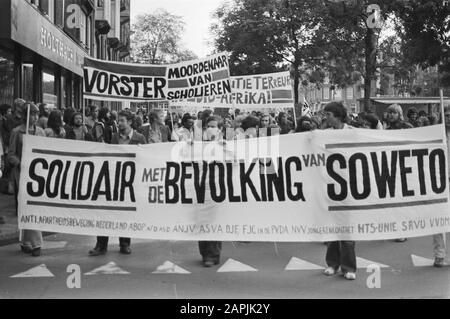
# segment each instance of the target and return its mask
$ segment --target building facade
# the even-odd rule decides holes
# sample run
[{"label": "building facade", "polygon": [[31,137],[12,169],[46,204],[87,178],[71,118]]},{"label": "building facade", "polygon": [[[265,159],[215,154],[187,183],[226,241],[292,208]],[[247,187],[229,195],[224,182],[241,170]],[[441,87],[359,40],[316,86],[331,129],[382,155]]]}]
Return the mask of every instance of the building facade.
[{"label": "building facade", "polygon": [[11,104],[14,99],[18,97],[38,103],[46,103],[55,108],[73,107],[80,108],[83,102],[82,92],[83,76],[82,66],[84,57],[92,55],[93,49],[93,35],[95,7],[93,0],[1,0],[0,5],[0,102]]},{"label": "building facade", "polygon": [[83,97],[83,61],[86,56],[104,60],[119,61],[128,61],[130,53],[130,0],[0,0],[0,103],[12,104],[13,100],[18,97],[38,103],[46,103],[55,108],[73,107],[80,110],[88,102]]},{"label": "building facade", "polygon": [[[96,0],[95,7],[95,43],[96,51],[94,57],[98,59],[110,61],[126,62],[130,61],[130,0]],[[123,102],[96,101],[88,100],[85,102],[90,105],[106,106],[113,110],[119,110],[126,107],[129,107],[129,103]]]},{"label": "building facade", "polygon": [[339,88],[329,83],[324,82],[319,89],[314,84],[308,87],[300,86],[299,88],[300,96],[299,102],[303,102],[302,98],[307,101],[310,106],[312,112],[319,112],[324,106],[324,105],[332,101],[341,101],[350,113],[359,113],[360,111],[359,99],[364,96],[364,92],[361,86],[361,82],[344,88]]}]

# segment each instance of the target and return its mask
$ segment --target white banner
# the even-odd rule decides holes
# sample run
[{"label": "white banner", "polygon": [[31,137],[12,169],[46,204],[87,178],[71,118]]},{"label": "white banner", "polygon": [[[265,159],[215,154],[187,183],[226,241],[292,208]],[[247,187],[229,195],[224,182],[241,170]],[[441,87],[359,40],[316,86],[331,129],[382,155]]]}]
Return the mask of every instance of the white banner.
[{"label": "white banner", "polygon": [[247,109],[277,109],[294,108],[293,88],[290,74],[287,70],[286,72],[282,72],[266,74],[242,76],[231,76],[231,83],[232,93],[228,94],[182,100],[171,100],[170,105],[179,107],[208,106],[212,108],[217,107],[234,107],[242,110]]},{"label": "white banner", "polygon": [[413,129],[392,131],[355,129],[315,131],[288,135],[222,142],[168,143],[145,145],[112,145],[56,139],[24,135],[19,198],[19,228],[66,233],[174,240],[275,241],[291,241],[372,240],[420,236],[450,231],[450,220],[446,141],[440,125]]},{"label": "white banner", "polygon": [[228,94],[231,90],[227,53],[219,53],[205,58],[169,65],[153,65],[105,61],[88,58],[84,58],[84,92],[85,98],[97,100],[126,101],[162,101],[176,99],[194,98]]}]

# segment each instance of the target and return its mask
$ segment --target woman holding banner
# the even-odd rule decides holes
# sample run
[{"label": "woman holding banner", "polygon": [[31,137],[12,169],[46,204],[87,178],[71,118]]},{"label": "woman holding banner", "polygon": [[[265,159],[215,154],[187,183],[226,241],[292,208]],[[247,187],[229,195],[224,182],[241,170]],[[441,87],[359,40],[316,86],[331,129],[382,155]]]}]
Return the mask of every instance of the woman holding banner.
[{"label": "woman holding banner", "polygon": [[[10,139],[10,146],[7,159],[13,168],[12,171],[14,186],[14,191],[16,206],[16,212],[18,208],[19,179],[20,181],[20,168],[22,157],[23,136],[27,134],[39,136],[45,136],[44,130],[40,127],[36,125],[38,120],[39,110],[36,105],[31,102],[24,103],[23,114],[23,124],[17,127],[12,131]],[[32,230],[22,230],[20,244],[22,252],[27,253],[31,253],[31,255],[35,257],[40,256],[42,243],[42,234],[40,231]]]},{"label": "woman holding banner", "polygon": [[[356,280],[356,274],[357,266],[355,250],[355,241],[334,241],[327,243],[326,262],[328,267],[324,271],[325,275],[330,276],[336,274],[339,268],[340,268],[347,280]],[[331,102],[325,106],[324,110],[326,115],[327,126],[331,129],[351,129],[352,127],[346,124],[345,121],[347,117],[347,111],[341,102]]]},{"label": "woman holding banner", "polygon": [[[413,125],[410,123],[405,121],[404,119],[402,107],[398,104],[392,104],[386,109],[387,115],[386,119],[387,121],[387,125],[386,129],[389,130],[406,129],[413,128]],[[394,240],[396,241],[394,242],[404,242],[408,239],[404,238],[399,238]]]},{"label": "woman holding banner", "polygon": [[[199,241],[199,250],[203,260],[204,267],[211,267],[220,263],[220,257],[222,246],[222,241]],[[222,131],[223,123],[222,119],[217,116],[210,116],[206,121],[206,128],[203,135],[203,141],[219,141],[223,139],[223,135]],[[205,203],[198,208],[198,223],[208,223],[214,221],[214,213],[215,205],[212,201],[212,199],[205,196]],[[210,194],[210,190],[206,190],[204,195]],[[209,187],[209,183],[205,183],[205,187]]]}]

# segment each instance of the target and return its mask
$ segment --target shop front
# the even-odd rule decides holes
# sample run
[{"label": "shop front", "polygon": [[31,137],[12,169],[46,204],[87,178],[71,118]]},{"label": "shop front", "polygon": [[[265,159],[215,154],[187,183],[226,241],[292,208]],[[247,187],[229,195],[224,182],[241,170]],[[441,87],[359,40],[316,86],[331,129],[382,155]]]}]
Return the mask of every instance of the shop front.
[{"label": "shop front", "polygon": [[88,49],[75,41],[59,26],[55,24],[45,11],[28,1],[22,0],[0,0],[0,103],[12,104],[13,100],[18,97],[38,103],[46,103],[55,108],[73,107],[80,110],[83,102],[82,89],[82,64],[85,56],[88,56]]}]

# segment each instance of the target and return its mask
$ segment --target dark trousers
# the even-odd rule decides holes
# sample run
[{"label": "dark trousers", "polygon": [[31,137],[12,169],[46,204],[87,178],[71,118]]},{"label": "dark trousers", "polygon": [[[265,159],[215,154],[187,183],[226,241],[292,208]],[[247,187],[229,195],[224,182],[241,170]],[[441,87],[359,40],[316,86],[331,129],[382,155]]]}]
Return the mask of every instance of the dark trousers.
[{"label": "dark trousers", "polygon": [[199,251],[202,256],[204,261],[212,261],[219,260],[222,247],[222,242],[218,241],[200,241],[198,242],[199,246]]},{"label": "dark trousers", "polygon": [[[101,248],[102,249],[106,249],[108,245],[109,237],[103,236],[98,236],[97,239],[97,246]],[[131,239],[129,238],[124,238],[120,237],[119,240],[120,247],[126,246],[130,246],[131,242]]]},{"label": "dark trousers", "polygon": [[357,267],[356,262],[355,245],[355,241],[335,241],[327,243],[328,246],[326,256],[326,262],[329,267],[333,267],[337,270],[340,265],[342,272],[356,272]]}]

